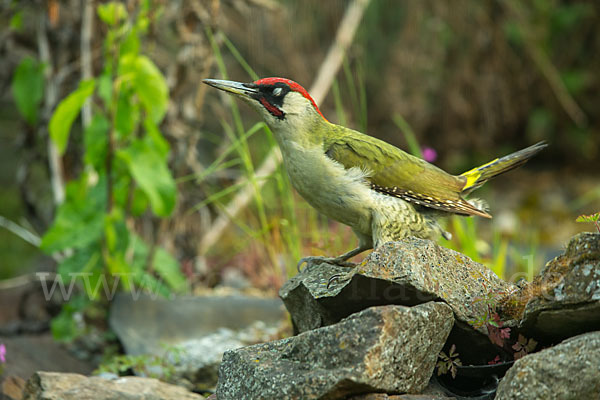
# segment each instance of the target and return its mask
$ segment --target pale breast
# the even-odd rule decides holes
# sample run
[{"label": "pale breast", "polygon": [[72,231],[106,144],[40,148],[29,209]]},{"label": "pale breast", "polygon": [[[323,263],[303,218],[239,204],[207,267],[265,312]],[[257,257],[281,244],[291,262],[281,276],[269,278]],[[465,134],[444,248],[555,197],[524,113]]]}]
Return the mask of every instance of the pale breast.
[{"label": "pale breast", "polygon": [[319,149],[295,149],[292,155],[283,153],[285,166],[293,186],[308,203],[323,214],[333,219],[350,226],[357,231],[370,235],[371,223],[371,191],[365,179],[365,172],[357,168],[346,169],[340,164],[330,159]]}]

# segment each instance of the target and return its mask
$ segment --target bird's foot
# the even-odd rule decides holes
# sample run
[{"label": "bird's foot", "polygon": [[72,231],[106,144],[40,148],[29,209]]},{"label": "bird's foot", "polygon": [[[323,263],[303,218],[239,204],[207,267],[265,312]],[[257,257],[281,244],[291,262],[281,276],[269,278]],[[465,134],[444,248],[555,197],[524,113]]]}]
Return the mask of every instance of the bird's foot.
[{"label": "bird's foot", "polygon": [[356,266],[356,264],[351,262],[346,261],[346,258],[338,257],[309,256],[304,258],[300,259],[297,265],[297,271],[300,272],[302,271],[301,266],[306,262],[307,266],[324,263],[334,264],[340,266],[345,267],[352,268]]}]

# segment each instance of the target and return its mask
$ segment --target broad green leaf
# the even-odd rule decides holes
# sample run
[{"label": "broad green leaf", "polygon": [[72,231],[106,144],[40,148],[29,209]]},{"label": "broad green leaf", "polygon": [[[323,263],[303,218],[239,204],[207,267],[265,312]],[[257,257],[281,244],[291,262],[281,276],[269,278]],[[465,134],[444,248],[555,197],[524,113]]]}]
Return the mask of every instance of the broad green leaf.
[{"label": "broad green leaf", "polygon": [[100,269],[96,269],[91,271],[91,273],[82,276],[82,285],[86,293],[86,296],[91,300],[98,300],[103,293],[106,293],[106,291],[111,292],[113,287],[104,270]]},{"label": "broad green leaf", "polygon": [[49,254],[70,248],[75,249],[83,248],[100,239],[103,233],[104,219],[103,211],[106,206],[106,184],[103,176],[93,187],[87,187],[87,176],[83,174],[79,180],[71,182],[67,185],[67,198],[58,210],[55,220],[43,237],[40,245],[41,249]]},{"label": "broad green leaf", "polygon": [[131,286],[132,270],[130,265],[125,261],[123,252],[116,254],[109,254],[105,259],[106,265],[109,272],[114,278],[119,280],[119,285],[127,292],[131,290]]},{"label": "broad green leaf", "polygon": [[157,248],[153,256],[153,260],[152,264],[154,269],[163,280],[176,292],[182,292],[186,287],[187,281],[181,271],[180,266],[177,260],[171,256],[168,252],[161,248]]},{"label": "broad green leaf", "polygon": [[106,215],[104,229],[105,234],[104,238],[106,247],[110,253],[125,253],[129,245],[130,237],[130,233],[123,218],[122,210],[115,207],[110,214]]},{"label": "broad green leaf", "polygon": [[80,336],[83,332],[82,328],[78,325],[76,320],[73,316],[73,312],[68,312],[63,309],[58,315],[51,320],[50,327],[52,334],[54,339],[60,342],[70,342]]},{"label": "broad green leaf", "polygon": [[71,279],[78,279],[78,274],[85,273],[91,273],[95,271],[102,271],[103,266],[100,245],[100,241],[98,241],[78,250],[74,251],[72,255],[62,260],[58,266],[57,271],[64,284],[67,285]]},{"label": "broad green leaf", "polygon": [[159,295],[166,298],[169,296],[170,292],[167,285],[163,283],[150,274],[146,272],[141,272],[134,276],[134,282],[137,286],[136,291],[143,291],[149,293],[152,298],[157,297]]},{"label": "broad green leaf", "polygon": [[95,87],[95,81],[91,79],[80,82],[79,86],[76,90],[61,101],[52,116],[49,125],[49,130],[50,136],[56,145],[60,154],[63,154],[66,148],[71,126],[79,113],[84,103],[88,97],[92,95]]},{"label": "broad green leaf", "polygon": [[133,198],[131,208],[131,214],[134,216],[139,216],[143,214],[146,210],[148,206],[148,199],[144,192],[138,187],[135,187],[133,194]]},{"label": "broad green leaf", "polygon": [[133,132],[139,112],[139,108],[134,105],[132,96],[129,90],[121,90],[117,102],[117,108],[115,118],[115,126],[118,139],[125,139]]},{"label": "broad green leaf", "polygon": [[129,54],[134,55],[138,55],[140,46],[140,41],[138,31],[136,27],[132,27],[126,35],[124,39],[121,43],[119,50],[121,57]]},{"label": "broad green leaf", "polygon": [[128,253],[130,250],[131,254],[129,261],[132,267],[132,271],[136,274],[143,272],[145,270],[148,263],[148,247],[144,241],[140,237],[134,233],[131,233],[129,246]]},{"label": "broad green leaf", "polygon": [[151,144],[154,148],[160,155],[165,160],[170,148],[169,144],[160,131],[156,124],[149,118],[144,119],[144,127],[149,138],[150,138]]},{"label": "broad green leaf", "polygon": [[61,311],[58,316],[51,321],[51,329],[54,339],[64,342],[70,342],[79,336],[84,333],[81,326],[79,325],[73,315],[78,312],[83,312],[90,304],[90,299],[84,295],[80,295],[76,295],[71,297],[68,302],[64,303]]},{"label": "broad green leaf", "polygon": [[153,62],[147,56],[128,54],[121,57],[120,64],[120,75],[125,76],[130,79],[137,94],[146,112],[153,122],[158,123],[162,120],[166,112],[169,98],[168,89],[165,78]]},{"label": "broad green leaf", "polygon": [[136,140],[129,146],[119,151],[117,154],[127,165],[130,173],[137,183],[149,199],[153,212],[159,216],[168,216],[172,211],[175,205],[176,189],[175,182],[167,166],[166,160],[151,146],[146,141],[140,140]]},{"label": "broad green leaf", "polygon": [[19,9],[11,18],[9,24],[9,28],[17,32],[21,32],[23,27],[23,11]]},{"label": "broad green leaf", "polygon": [[115,205],[122,210],[126,208],[129,202],[130,193],[132,182],[132,178],[129,173],[127,165],[121,160],[117,159],[113,166],[115,174],[115,179],[113,187],[113,197]]},{"label": "broad green leaf", "polygon": [[103,22],[110,26],[114,26],[123,20],[127,18],[128,15],[125,7],[123,3],[119,2],[109,2],[107,3],[98,5],[97,11],[100,18]]},{"label": "broad green leaf", "polygon": [[18,110],[26,121],[33,126],[37,123],[39,116],[39,108],[43,97],[44,89],[44,78],[43,73],[44,65],[29,57],[25,57],[19,64],[15,72],[12,83],[12,90]]},{"label": "broad green leaf", "polygon": [[108,110],[111,106],[112,96],[112,86],[113,84],[110,73],[109,71],[104,71],[98,79],[98,93],[99,97],[103,100],[105,106]]},{"label": "broad green leaf", "polygon": [[103,114],[95,114],[92,119],[89,125],[84,132],[84,142],[85,150],[84,159],[85,163],[93,166],[98,171],[104,170],[106,158],[108,142],[108,132],[110,128],[110,123]]}]

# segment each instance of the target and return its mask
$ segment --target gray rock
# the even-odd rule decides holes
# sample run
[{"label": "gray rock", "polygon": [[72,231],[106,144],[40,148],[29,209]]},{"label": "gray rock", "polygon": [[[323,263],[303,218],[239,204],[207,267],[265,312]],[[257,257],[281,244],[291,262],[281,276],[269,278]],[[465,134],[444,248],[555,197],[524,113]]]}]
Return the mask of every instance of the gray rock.
[{"label": "gray rock", "polygon": [[98,377],[88,377],[78,374],[68,373],[40,372],[35,373],[27,382],[24,392],[23,400],[115,400],[202,400],[204,397],[186,390],[180,387],[164,383],[155,379],[135,377],[122,377],[115,380],[108,380]]},{"label": "gray rock", "polygon": [[524,334],[546,344],[556,343],[566,338],[590,331],[600,330],[600,234],[582,233],[572,238],[565,253],[548,262],[539,275],[535,277],[532,283],[524,287],[518,292],[504,301],[505,312],[512,313],[513,317],[522,318],[521,327]]},{"label": "gray rock", "polygon": [[164,344],[175,344],[206,335],[210,335],[222,328],[230,329],[235,331],[245,329],[257,321],[262,321],[269,325],[276,325],[287,316],[279,299],[251,297],[239,295],[233,296],[184,296],[168,299],[141,294],[137,299],[126,293],[119,293],[114,299],[111,305],[109,320],[110,325],[124,345],[129,354],[143,354],[148,353]]},{"label": "gray rock", "polygon": [[[275,334],[280,323],[286,316],[280,299],[250,297],[246,296],[217,296],[179,297],[174,299],[154,298],[149,295],[142,295],[136,299],[127,294],[120,294],[112,301],[109,323],[123,344],[127,354],[133,355],[150,354],[162,356],[166,354],[171,360],[175,368],[175,374],[171,375],[172,381],[192,389],[203,390],[216,386],[219,365],[224,351],[268,340]],[[160,368],[156,367],[152,372],[160,374]],[[165,347],[169,347],[175,351],[166,352]],[[174,358],[173,352],[179,356]]]},{"label": "gray rock", "polygon": [[[387,243],[375,250],[354,270],[324,263],[308,267],[284,284],[279,294],[291,315],[296,332],[302,332],[332,324],[353,313],[374,305],[394,304],[411,306],[433,300],[445,301],[453,309],[457,322],[450,341],[457,345],[463,362],[484,363],[494,358],[497,353],[487,336],[486,326],[480,326],[477,333],[469,323],[481,318],[489,311],[485,302],[476,301],[476,297],[483,297],[488,293],[506,293],[516,290],[515,286],[500,279],[492,271],[462,254],[440,246],[432,241],[408,237],[405,241]],[[328,281],[334,274],[350,274],[342,279],[327,288]],[[475,348],[474,343],[479,348],[471,354],[467,353]]]},{"label": "gray rock", "polygon": [[544,399],[555,400],[596,399],[600,398],[600,332],[593,332],[569,339],[555,346],[524,357],[515,362],[514,366],[510,368],[498,387],[496,400],[525,400]]},{"label": "gray rock", "polygon": [[450,307],[442,303],[429,302],[415,307],[391,306],[373,307],[352,315],[337,324],[303,333],[293,337],[225,352],[220,369],[217,396],[219,400],[238,399],[336,399],[352,394],[375,392],[404,393],[418,393],[426,387],[432,374],[437,357],[452,327],[453,317]]},{"label": "gray rock", "polygon": [[220,329],[215,332],[196,339],[192,339],[176,344],[177,356],[170,355],[171,361],[175,368],[175,375],[173,381],[195,390],[200,391],[214,388],[218,379],[218,371],[224,353],[228,350],[235,349],[259,342],[266,342],[276,335],[276,328],[267,326],[259,320],[246,329],[239,331],[235,331],[225,328]]},{"label": "gray rock", "polygon": [[10,337],[0,336],[0,343],[4,343],[7,352],[6,355],[7,362],[2,365],[4,372],[4,376],[14,375],[26,380],[37,370],[44,369],[59,372],[71,372],[85,374],[91,373],[95,366],[90,362],[83,361],[78,359],[61,344],[54,340],[51,333],[47,333],[42,335],[22,335]]}]

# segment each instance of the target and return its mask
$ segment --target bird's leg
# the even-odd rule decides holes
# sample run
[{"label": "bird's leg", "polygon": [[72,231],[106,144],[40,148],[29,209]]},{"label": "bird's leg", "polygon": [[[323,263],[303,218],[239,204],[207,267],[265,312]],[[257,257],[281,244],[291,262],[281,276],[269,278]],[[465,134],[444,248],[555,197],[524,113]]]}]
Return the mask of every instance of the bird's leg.
[{"label": "bird's leg", "polygon": [[337,257],[331,257],[313,256],[305,257],[299,260],[297,267],[298,272],[301,272],[301,268],[300,268],[303,263],[310,265],[318,263],[328,263],[351,268],[356,266],[356,263],[348,262],[347,260],[373,247],[365,243],[360,243],[358,247],[341,255]]}]

